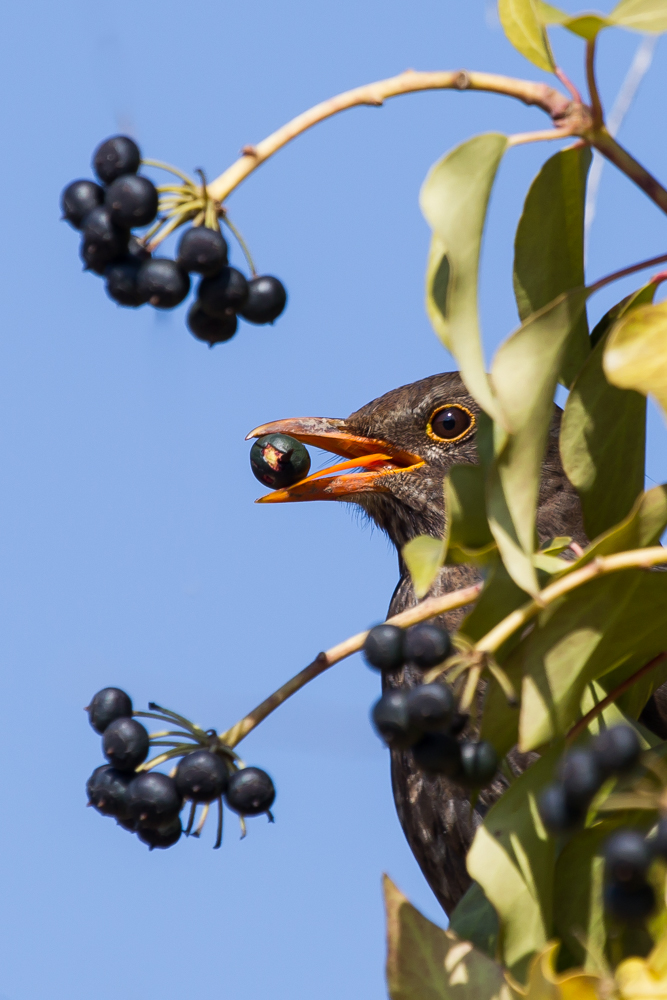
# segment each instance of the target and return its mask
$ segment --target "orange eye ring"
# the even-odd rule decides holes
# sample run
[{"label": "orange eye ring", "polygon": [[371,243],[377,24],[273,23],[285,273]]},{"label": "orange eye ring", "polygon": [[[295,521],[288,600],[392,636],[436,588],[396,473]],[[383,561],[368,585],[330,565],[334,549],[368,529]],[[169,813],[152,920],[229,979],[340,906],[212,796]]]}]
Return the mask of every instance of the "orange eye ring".
[{"label": "orange eye ring", "polygon": [[[465,406],[459,403],[450,403],[439,407],[431,414],[426,429],[426,433],[431,439],[440,443],[454,444],[466,437],[476,426],[476,419],[474,413]],[[470,423],[457,436],[449,438],[442,437],[434,432],[432,425],[435,418],[445,410],[460,410],[468,416]]]}]

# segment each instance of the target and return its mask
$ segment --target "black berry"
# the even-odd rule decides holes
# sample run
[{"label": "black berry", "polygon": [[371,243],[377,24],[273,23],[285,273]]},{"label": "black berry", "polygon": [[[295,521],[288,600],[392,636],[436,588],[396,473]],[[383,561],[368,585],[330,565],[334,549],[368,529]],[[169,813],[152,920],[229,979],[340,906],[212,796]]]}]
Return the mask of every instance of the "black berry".
[{"label": "black berry", "polygon": [[109,207],[113,223],[122,228],[128,229],[145,226],[152,222],[158,212],[158,193],[155,187],[149,179],[135,174],[127,174],[116,179],[107,189],[105,197],[105,204]]},{"label": "black berry", "polygon": [[198,296],[202,309],[210,315],[219,318],[224,318],[231,309],[237,313],[247,300],[248,294],[248,283],[244,275],[234,267],[224,267],[219,273],[212,277],[205,277],[200,283],[198,290]]},{"label": "black berry", "polygon": [[588,749],[578,749],[569,752],[561,761],[558,771],[558,777],[564,790],[568,802],[575,807],[587,808],[590,802],[601,786],[604,776],[601,771],[596,756]]},{"label": "black berry", "polygon": [[455,700],[451,689],[445,684],[437,682],[418,686],[409,691],[407,698],[408,713],[410,721],[423,733],[444,731],[449,728],[455,709]]},{"label": "black berry", "polygon": [[128,234],[113,224],[109,208],[105,205],[101,205],[94,208],[88,213],[83,221],[82,228],[83,235],[82,256],[85,262],[92,268],[96,270],[102,268],[125,254],[128,244]]},{"label": "black berry", "polygon": [[174,780],[165,774],[153,771],[139,773],[132,781],[128,789],[127,802],[130,815],[142,827],[159,827],[173,821],[180,812],[183,802]]},{"label": "black berry", "polygon": [[219,797],[227,788],[229,777],[227,767],[222,757],[203,749],[193,751],[180,760],[175,777],[176,786],[181,796],[196,802],[210,802]]},{"label": "black berry", "polygon": [[605,775],[624,773],[633,769],[638,762],[641,752],[641,747],[637,733],[634,729],[626,725],[618,725],[602,731],[592,740],[590,748],[595,756],[601,771]]},{"label": "black berry", "polygon": [[149,740],[148,733],[144,726],[136,720],[131,718],[119,718],[110,723],[104,731],[102,741],[104,756],[119,770],[127,772],[132,771],[147,758],[149,747]]},{"label": "black berry", "polygon": [[148,828],[140,827],[137,831],[138,838],[144,843],[148,845],[150,850],[157,849],[167,849],[175,845],[178,841],[182,833],[182,826],[180,817],[177,817],[168,824],[155,828]]},{"label": "black berry", "polygon": [[169,309],[179,305],[186,297],[190,288],[190,280],[188,275],[175,261],[165,258],[152,258],[142,264],[138,278],[137,287],[140,294],[146,296],[146,300],[156,308]]},{"label": "black berry", "polygon": [[95,694],[86,710],[88,712],[90,724],[99,734],[103,733],[110,723],[117,719],[125,717],[131,717],[133,708],[131,699],[123,690],[113,687],[106,687]]},{"label": "black berry", "polygon": [[413,748],[413,758],[418,768],[429,773],[442,774],[451,778],[458,778],[461,772],[461,747],[455,738],[445,733],[429,733],[420,740]]},{"label": "black berry", "polygon": [[127,251],[128,255],[134,259],[142,262],[151,258],[151,253],[142,241],[135,236],[131,235],[129,241]]},{"label": "black berry", "polygon": [[277,278],[270,276],[259,276],[251,279],[248,283],[248,294],[245,304],[238,310],[245,320],[260,325],[274,322],[284,309],[287,301],[287,294],[285,288]]},{"label": "black berry", "polygon": [[127,792],[128,787],[132,779],[132,775],[117,770],[109,764],[104,764],[96,768],[88,780],[86,786],[89,802],[100,813],[124,819],[128,817]]},{"label": "black berry", "polygon": [[188,310],[187,325],[191,333],[198,339],[207,343],[211,346],[227,341],[233,337],[237,330],[238,322],[236,314],[231,310],[222,318],[214,317],[204,311],[200,303],[197,299]]},{"label": "black berry", "polygon": [[110,138],[103,142],[94,153],[93,164],[95,172],[103,184],[110,184],[117,178],[125,174],[135,174],[139,168],[141,159],[140,151],[136,143],[128,137],[119,135]]},{"label": "black berry", "polygon": [[364,658],[369,665],[381,671],[390,671],[402,668],[404,661],[403,653],[404,635],[404,630],[394,625],[383,623],[372,628],[365,639],[362,650]]},{"label": "black berry", "polygon": [[270,808],[274,801],[276,793],[273,783],[269,775],[261,769],[254,767],[247,767],[234,773],[229,780],[225,799],[230,808],[241,815],[256,815],[267,812]]},{"label": "black berry", "polygon": [[403,689],[394,689],[386,691],[373,707],[371,714],[371,720],[378,734],[385,744],[392,749],[406,749],[414,745],[420,737],[421,733],[409,720],[407,704],[407,691]]},{"label": "black berry", "polygon": [[307,476],[310,468],[310,455],[303,444],[290,436],[282,434],[270,434],[257,439],[251,448],[250,461],[253,473],[258,480],[273,489],[289,487]]},{"label": "black berry", "polygon": [[139,291],[138,282],[138,276],[141,264],[140,260],[133,256],[127,255],[125,259],[110,264],[105,268],[106,290],[110,298],[123,306],[138,307],[147,301],[144,293]]},{"label": "black berry", "polygon": [[423,623],[408,629],[406,633],[404,651],[406,660],[421,668],[426,669],[438,665],[449,656],[451,647],[449,635],[446,629],[433,623]]},{"label": "black berry", "polygon": [[538,802],[538,810],[547,831],[554,836],[571,831],[580,826],[585,817],[586,809],[574,805],[568,800],[561,784],[553,784],[546,787],[540,795]]},{"label": "black berry", "polygon": [[63,191],[61,197],[61,206],[64,218],[76,229],[80,229],[86,215],[94,208],[104,203],[104,191],[101,186],[90,180],[78,180],[69,184]]},{"label": "black berry", "polygon": [[606,911],[620,921],[626,923],[638,923],[643,921],[654,911],[656,902],[654,890],[647,882],[638,886],[629,888],[621,884],[615,883],[605,887],[604,900]]},{"label": "black berry", "polygon": [[199,273],[206,276],[217,275],[227,263],[228,251],[227,243],[221,233],[217,230],[200,226],[187,229],[181,238],[178,247],[177,258],[180,265],[187,271]]},{"label": "black berry", "polygon": [[620,830],[610,836],[604,847],[605,867],[605,874],[609,882],[621,884],[626,887],[639,887],[643,882],[649,865],[651,861],[651,848],[643,834],[633,830]]},{"label": "black berry", "polygon": [[489,784],[495,776],[498,766],[498,757],[495,749],[491,743],[487,741],[474,742],[466,741],[461,744],[461,772],[460,779],[462,783],[475,788],[482,788]]}]

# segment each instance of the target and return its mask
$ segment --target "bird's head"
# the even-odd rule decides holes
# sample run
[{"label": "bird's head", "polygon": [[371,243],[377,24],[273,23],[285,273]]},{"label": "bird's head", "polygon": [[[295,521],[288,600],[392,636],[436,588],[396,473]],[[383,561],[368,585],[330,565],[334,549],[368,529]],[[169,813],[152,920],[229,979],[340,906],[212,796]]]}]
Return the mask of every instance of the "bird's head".
[{"label": "bird's head", "polygon": [[467,391],[458,373],[449,371],[393,390],[365,405],[345,419],[327,418],[290,418],[265,424],[251,431],[248,438],[283,432],[302,442],[341,456],[346,460],[307,477],[288,488],[276,490],[262,497],[258,502],[271,503],[316,500],[337,500],[358,504],[399,548],[418,534],[442,535],[444,528],[443,478],[454,463],[473,463],[477,461],[475,438],[479,408]]}]

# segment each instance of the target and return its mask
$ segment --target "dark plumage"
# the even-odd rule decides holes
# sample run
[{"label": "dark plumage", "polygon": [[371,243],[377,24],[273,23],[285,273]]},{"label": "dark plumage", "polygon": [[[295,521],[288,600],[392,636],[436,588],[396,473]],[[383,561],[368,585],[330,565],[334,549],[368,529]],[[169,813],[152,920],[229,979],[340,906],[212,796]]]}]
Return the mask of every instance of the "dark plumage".
[{"label": "dark plumage", "polygon": [[[475,418],[480,410],[456,372],[435,375],[391,391],[360,408],[345,420],[312,418],[278,421],[258,427],[249,437],[280,431],[348,458],[366,457],[365,471],[327,476],[333,469],[322,471],[314,481],[305,481],[262,498],[263,502],[320,499],[333,499],[357,503],[390,538],[398,550],[400,578],[389,607],[390,616],[418,603],[399,551],[414,536],[426,534],[441,538],[445,524],[443,477],[453,464],[476,463]],[[410,751],[391,752],[392,785],[398,816],[410,846],[426,878],[445,911],[450,913],[471,883],[464,861],[480,819],[508,784],[502,776],[480,794],[473,811],[465,790],[445,777],[426,774],[416,769]],[[540,489],[537,525],[540,541],[564,534],[583,546],[586,542],[578,496],[566,477],[560,461],[558,439],[562,411],[555,405]],[[438,410],[453,404],[472,415],[471,427],[457,440],[438,440],[431,431],[431,419]],[[446,566],[440,572],[430,592],[434,596],[467,586],[480,578],[473,566]],[[385,687],[412,686],[421,681],[421,672],[408,668],[384,677]],[[467,609],[461,609],[441,616],[449,631],[456,631]],[[520,773],[535,755],[521,755],[515,749],[510,756],[511,766]],[[369,464],[368,455],[387,458]]]}]

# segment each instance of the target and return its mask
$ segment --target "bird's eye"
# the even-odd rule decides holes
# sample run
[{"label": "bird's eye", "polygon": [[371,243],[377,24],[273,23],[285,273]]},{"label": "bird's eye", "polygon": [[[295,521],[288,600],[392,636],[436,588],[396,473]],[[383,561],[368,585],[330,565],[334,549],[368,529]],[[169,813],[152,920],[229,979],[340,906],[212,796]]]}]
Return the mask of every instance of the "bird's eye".
[{"label": "bird's eye", "polygon": [[475,423],[474,415],[466,408],[458,404],[452,404],[437,409],[431,416],[427,429],[429,436],[436,440],[442,440],[450,442],[456,441],[463,437]]}]

